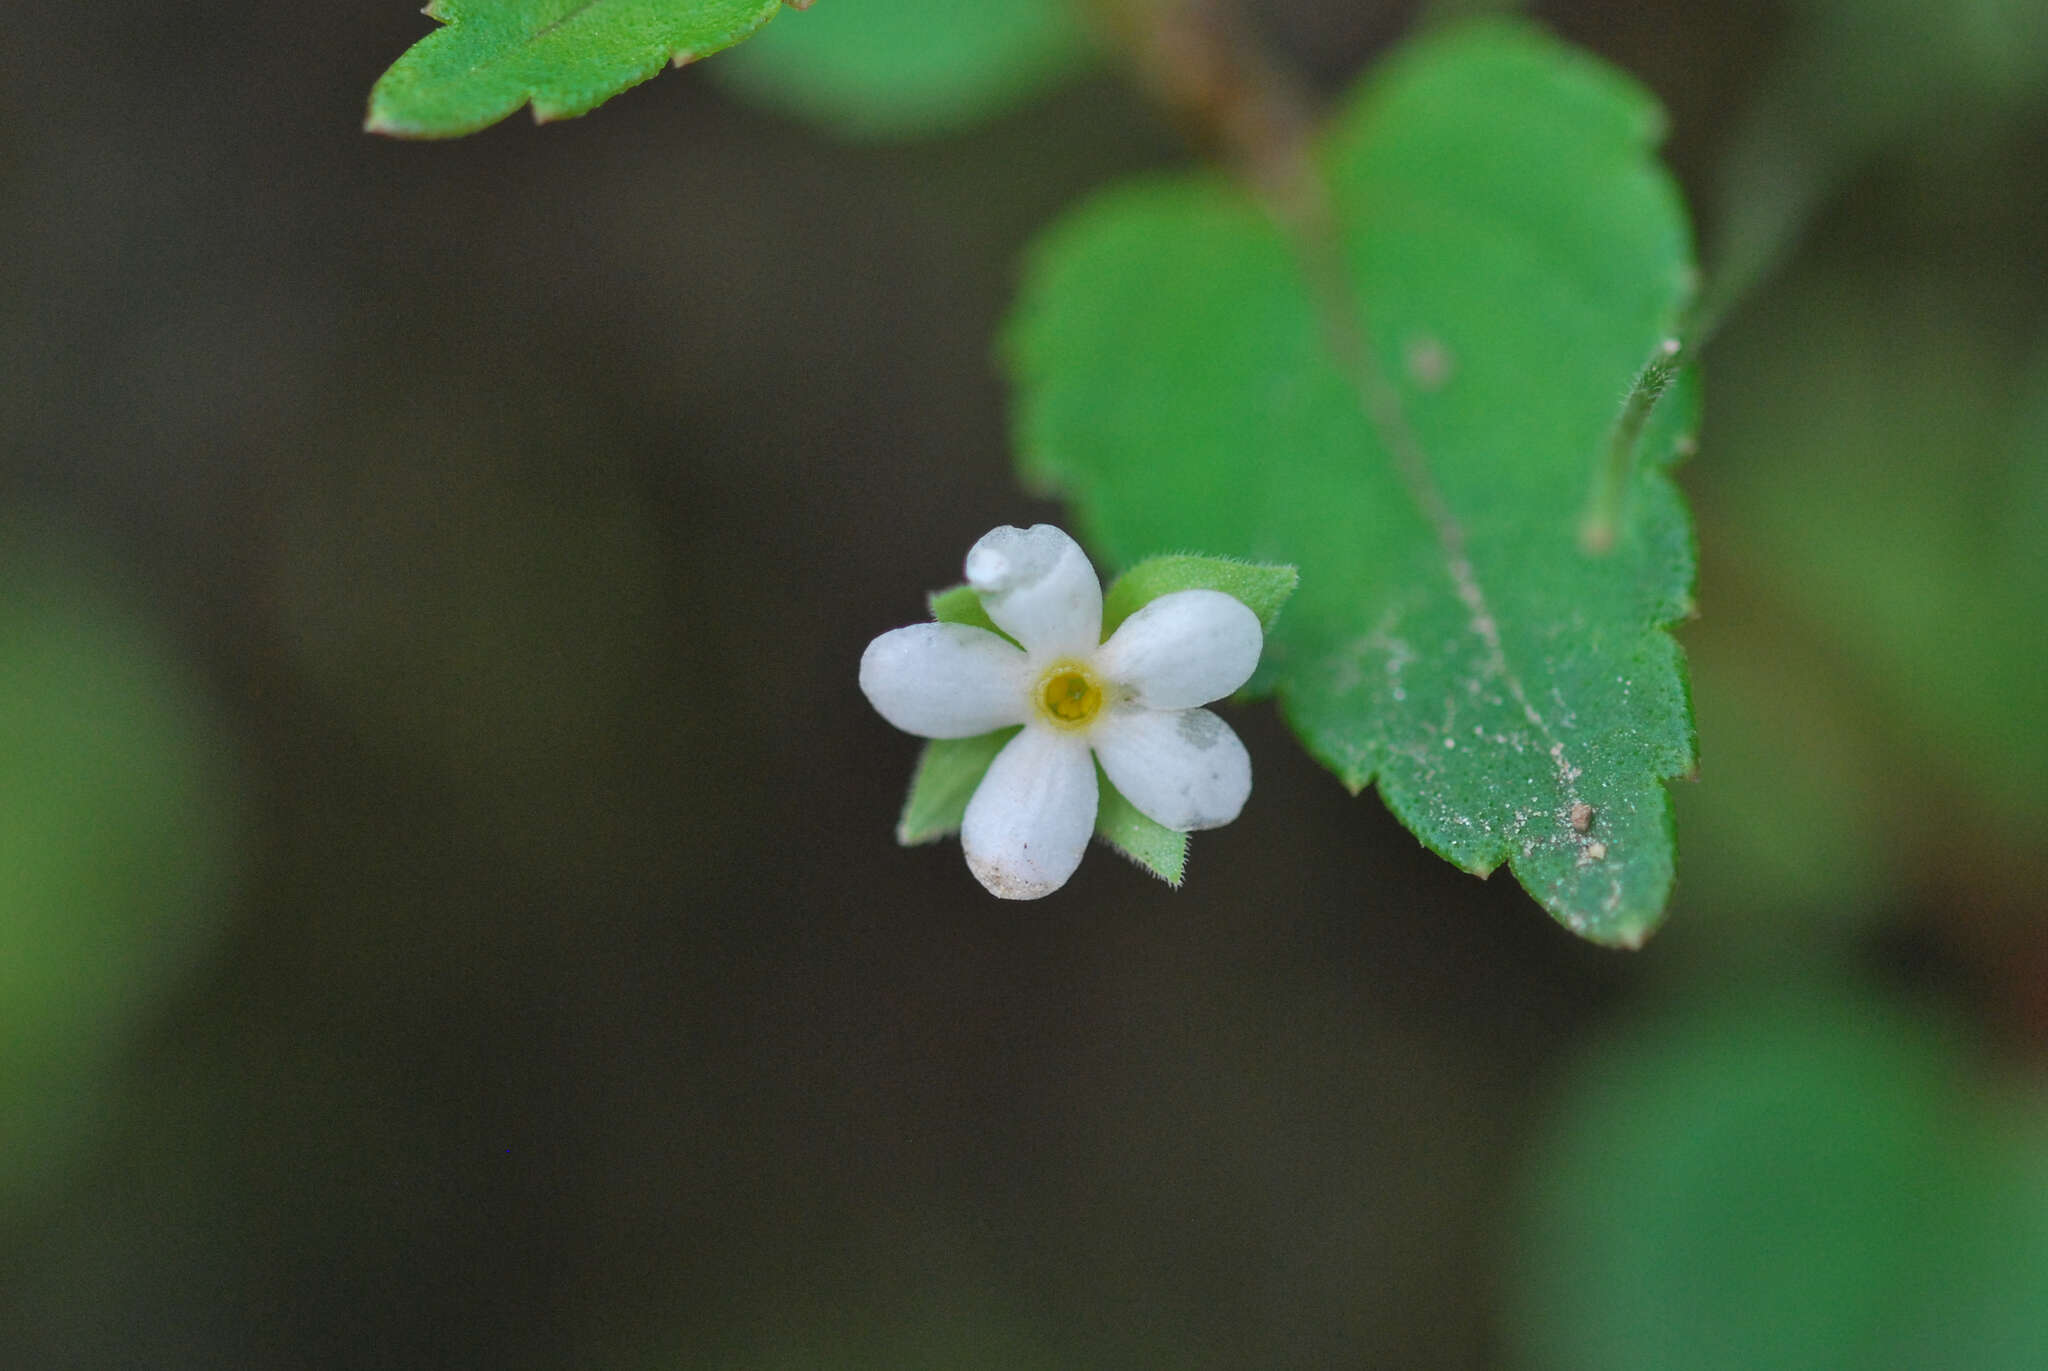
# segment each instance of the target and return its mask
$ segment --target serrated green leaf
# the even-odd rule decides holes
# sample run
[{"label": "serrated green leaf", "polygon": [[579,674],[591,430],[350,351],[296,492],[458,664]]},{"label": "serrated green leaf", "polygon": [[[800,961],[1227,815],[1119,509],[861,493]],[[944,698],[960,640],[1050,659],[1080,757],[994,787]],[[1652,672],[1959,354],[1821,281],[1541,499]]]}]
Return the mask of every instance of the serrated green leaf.
[{"label": "serrated green leaf", "polygon": [[[1661,122],[1651,99],[1613,71],[1521,25],[1483,24],[1424,39],[1393,60],[1333,127],[1321,151],[1352,301],[1317,298],[1290,242],[1268,213],[1219,178],[1160,181],[1113,192],[1070,218],[1037,247],[1009,337],[1008,360],[1019,391],[1018,439],[1027,473],[1070,494],[1097,546],[1114,556],[1185,544],[1300,566],[1303,587],[1270,637],[1264,673],[1308,749],[1355,789],[1375,781],[1391,810],[1432,849],[1479,874],[1505,862],[1553,916],[1590,939],[1633,946],[1661,917],[1673,878],[1673,841],[1663,780],[1692,769],[1692,731],[1681,654],[1664,628],[1689,611],[1694,559],[1688,517],[1664,468],[1680,446],[1670,415],[1659,416],[1609,555],[1583,554],[1575,531],[1622,393],[1685,306],[1692,274],[1687,227],[1676,190],[1651,153]],[[1371,365],[1333,349],[1329,321],[1358,304]],[[1399,407],[1394,430],[1370,400],[1376,377]]]},{"label": "serrated green leaf", "polygon": [[445,26],[414,44],[380,79],[371,92],[366,130],[405,137],[453,137],[481,130],[530,103],[537,122],[578,116],[672,64],[679,66],[724,49],[752,33],[782,9],[782,0],[434,0],[424,12]]},{"label": "serrated green leaf", "polygon": [[1118,578],[1104,595],[1103,632],[1106,639],[1130,615],[1161,595],[1189,589],[1211,589],[1230,595],[1254,610],[1265,632],[1271,634],[1281,609],[1299,585],[1299,574],[1294,566],[1262,564],[1184,554],[1148,558]]},{"label": "serrated green leaf", "polygon": [[1003,0],[999,3],[964,3],[960,0],[835,0],[789,18],[714,69],[717,78],[756,101],[854,138],[891,138],[931,134],[959,128],[1013,107],[1088,65],[1096,51],[1070,0]]}]

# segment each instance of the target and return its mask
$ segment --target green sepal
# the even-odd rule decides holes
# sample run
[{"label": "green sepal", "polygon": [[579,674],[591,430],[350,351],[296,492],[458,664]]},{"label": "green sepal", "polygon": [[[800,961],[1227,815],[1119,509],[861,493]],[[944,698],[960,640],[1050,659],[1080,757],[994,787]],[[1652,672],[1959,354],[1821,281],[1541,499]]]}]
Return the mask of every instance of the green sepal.
[{"label": "green sepal", "polygon": [[[1133,613],[1161,595],[1189,589],[1213,589],[1237,598],[1258,615],[1263,631],[1270,633],[1282,608],[1298,586],[1299,575],[1296,567],[1186,554],[1173,554],[1144,559],[1116,579],[1104,596],[1102,634],[1105,639]],[[980,627],[1008,638],[987,615],[975,590],[964,584],[931,594],[927,600],[934,620]]]},{"label": "green sepal", "polygon": [[1172,888],[1179,889],[1184,877],[1189,835],[1166,828],[1143,814],[1113,786],[1097,761],[1095,766],[1100,796],[1095,828],[1096,836],[1142,868],[1154,874]]},{"label": "green sepal", "polygon": [[899,844],[907,846],[926,844],[959,831],[969,800],[997,754],[1021,728],[1014,726],[971,738],[930,740],[924,747],[896,830]]},{"label": "green sepal", "polygon": [[1106,638],[1139,608],[1165,594],[1191,589],[1212,589],[1232,596],[1251,608],[1259,618],[1263,632],[1271,633],[1280,611],[1299,584],[1298,569],[1291,565],[1265,564],[1187,554],[1174,554],[1145,559],[1118,578],[1105,594],[1102,632]]},{"label": "green sepal", "polygon": [[[966,739],[931,740],[924,746],[897,829],[897,840],[904,846],[924,845],[959,831],[967,805],[992,761],[1020,728],[1013,727]],[[1099,792],[1095,836],[1175,889],[1182,883],[1186,860],[1187,835],[1163,827],[1137,810],[1110,782],[1097,763],[1096,770]]]},{"label": "green sepal", "polygon": [[960,624],[984,629],[1014,643],[988,616],[976,591],[970,586],[964,584],[928,595],[928,604],[934,620],[938,622]]}]

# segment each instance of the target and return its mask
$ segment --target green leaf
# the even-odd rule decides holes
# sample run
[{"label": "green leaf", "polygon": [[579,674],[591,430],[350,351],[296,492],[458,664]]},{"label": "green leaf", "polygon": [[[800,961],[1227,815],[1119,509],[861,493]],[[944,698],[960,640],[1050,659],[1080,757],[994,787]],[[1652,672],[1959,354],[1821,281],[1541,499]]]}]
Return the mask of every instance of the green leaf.
[{"label": "green leaf", "polygon": [[105,1134],[104,1095],[125,1064],[135,1035],[203,962],[224,926],[239,858],[241,828],[230,736],[173,643],[84,557],[0,524],[0,823],[0,1216],[57,1179]]},{"label": "green leaf", "polygon": [[[1390,809],[1431,848],[1476,874],[1504,863],[1564,925],[1601,942],[1636,945],[1660,919],[1673,879],[1673,840],[1663,780],[1693,768],[1691,717],[1680,652],[1664,628],[1689,612],[1694,558],[1688,517],[1665,469],[1684,444],[1689,394],[1671,396],[1652,423],[1610,554],[1582,553],[1575,532],[1623,391],[1684,308],[1694,270],[1679,195],[1652,155],[1661,119],[1645,93],[1599,64],[1522,25],[1485,23],[1421,40],[1390,62],[1332,128],[1319,153],[1336,220],[1338,269],[1320,292],[1275,218],[1220,178],[1163,180],[1115,191],[1070,217],[1037,246],[1007,341],[1026,473],[1069,494],[1094,542],[1113,557],[1187,544],[1300,567],[1303,588],[1271,635],[1262,674],[1308,749],[1355,789],[1375,781]],[[1334,318],[1370,341],[1352,356],[1332,344]]]},{"label": "green leaf", "polygon": [[378,81],[370,96],[367,131],[409,137],[453,137],[481,130],[531,102],[536,122],[579,116],[628,88],[650,79],[664,67],[701,59],[745,38],[780,11],[782,0],[434,0],[424,12],[446,26],[415,43]]},{"label": "green leaf", "polygon": [[1825,108],[1838,121],[1897,130],[1919,124],[1923,133],[1943,134],[1960,107],[1977,116],[2002,108],[2039,108],[2048,76],[2048,10],[2035,0],[1957,0],[1935,7],[1913,0],[1801,0],[1795,5],[1788,74],[1805,78],[1812,108]]},{"label": "green leaf", "polygon": [[1995,1063],[1973,1059],[1959,1039],[1876,998],[1826,981],[1798,981],[1726,1002],[1670,1001],[1577,1067],[1548,1136],[1534,1151],[1505,1309],[1510,1366],[1529,1371],[1652,1368],[1668,1371],[1861,1371],[1865,1368],[2028,1368],[2048,1365],[2048,1302],[2040,1298],[2048,1231],[2048,1133],[2028,1081],[1999,1081]]},{"label": "green leaf", "polygon": [[1701,313],[1716,318],[1745,297],[1786,258],[1804,230],[1867,162],[1896,147],[1952,165],[1979,159],[2005,129],[2039,110],[2048,91],[2048,7],[2035,0],[1960,0],[1933,6],[1918,0],[1795,0],[1783,40],[1748,96],[1748,109],[1726,138],[1715,177],[1713,227],[1707,238],[1714,288]]},{"label": "green leaf", "polygon": [[[2004,286],[1959,290],[1953,267],[1892,262],[1880,273],[1831,238],[1718,343],[1716,443],[1732,460],[1701,463],[1701,507],[1712,512],[1707,578],[1743,604],[1743,614],[1703,624],[1696,645],[1709,782],[1684,798],[1698,892],[1746,899],[1760,925],[1779,927],[1837,905],[1844,914],[1887,916],[1887,890],[1968,887],[1974,894],[1935,903],[2006,904],[2023,919],[2036,910],[2048,766],[2048,676],[2041,671],[2040,613],[2048,594],[2048,339],[2027,336],[2037,321],[2012,318]],[[2025,270],[2035,248],[2028,238],[2007,258],[1972,251],[1971,268],[1992,284]]]},{"label": "green leaf", "polygon": [[964,3],[960,0],[829,0],[806,12],[789,17],[714,69],[718,78],[750,98],[850,137],[882,139],[930,134],[958,128],[1016,106],[1085,67],[1095,55],[1091,37],[1078,20],[1073,0],[1003,0],[999,3]]},{"label": "green leaf", "polygon": [[1701,930],[1716,938],[1794,940],[1836,935],[1859,920],[1888,917],[1907,850],[1884,836],[1885,811],[1898,774],[1880,746],[1865,733],[1853,698],[1859,688],[1843,676],[1837,655],[1802,644],[1795,646],[1764,625],[1769,611],[1758,610],[1726,621],[1710,615],[1689,637],[1702,748],[1710,760],[1703,783],[1680,791],[1676,815],[1687,837],[1686,876],[1678,898],[1685,909],[1713,914]]}]

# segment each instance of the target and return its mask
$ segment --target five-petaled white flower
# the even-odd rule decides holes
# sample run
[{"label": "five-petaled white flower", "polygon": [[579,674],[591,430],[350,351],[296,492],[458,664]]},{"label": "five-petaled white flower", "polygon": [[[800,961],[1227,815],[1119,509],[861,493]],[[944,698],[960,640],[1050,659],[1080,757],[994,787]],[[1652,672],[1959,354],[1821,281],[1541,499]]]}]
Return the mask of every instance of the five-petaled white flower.
[{"label": "five-petaled white flower", "polygon": [[978,627],[941,622],[896,629],[872,641],[861,658],[860,687],[884,719],[907,732],[933,739],[966,738],[1022,723],[1023,728],[997,755],[969,802],[960,831],[967,862],[980,883],[999,897],[1039,898],[1061,887],[1077,868],[1095,825],[1099,795],[1091,753],[1116,789],[1145,815],[1171,830],[1186,831],[1220,826],[1236,818],[1250,793],[1250,760],[1241,742],[1221,718],[1200,706],[1231,694],[1251,676],[1263,648],[1261,621],[1247,605],[1217,590],[1193,589],[1163,594],[1138,610],[1102,642],[1102,592],[1095,572],[1076,541],[1052,525],[997,528],[974,545],[964,569],[988,616],[1014,643]]}]

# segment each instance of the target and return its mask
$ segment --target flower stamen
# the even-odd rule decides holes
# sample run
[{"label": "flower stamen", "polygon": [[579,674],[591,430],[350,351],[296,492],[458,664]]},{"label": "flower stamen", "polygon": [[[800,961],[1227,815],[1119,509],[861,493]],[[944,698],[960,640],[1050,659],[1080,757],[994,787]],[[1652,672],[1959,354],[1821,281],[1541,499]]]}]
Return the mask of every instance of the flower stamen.
[{"label": "flower stamen", "polygon": [[1093,673],[1079,663],[1063,660],[1046,673],[1034,695],[1043,714],[1053,723],[1066,728],[1081,728],[1094,719],[1103,704],[1103,688]]}]

